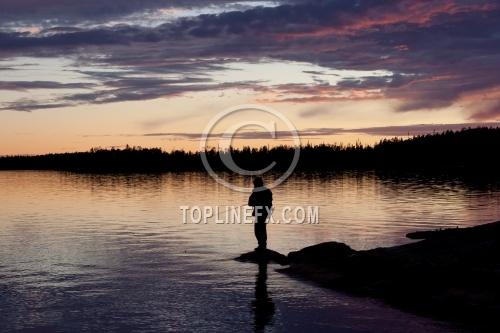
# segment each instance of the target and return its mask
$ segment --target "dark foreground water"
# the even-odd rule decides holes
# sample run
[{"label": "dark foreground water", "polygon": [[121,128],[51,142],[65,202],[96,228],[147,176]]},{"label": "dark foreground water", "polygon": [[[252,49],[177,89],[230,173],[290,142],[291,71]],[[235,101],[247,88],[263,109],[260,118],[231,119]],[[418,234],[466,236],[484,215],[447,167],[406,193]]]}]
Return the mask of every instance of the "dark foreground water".
[{"label": "dark foreground water", "polygon": [[[246,203],[247,194],[227,190],[203,173],[187,173],[156,175],[87,175],[50,172],[27,172],[0,172],[0,332],[333,332],[461,332],[467,330],[457,325],[402,312],[377,300],[355,297],[321,288],[311,283],[291,278],[275,271],[278,266],[235,262],[233,258],[256,247],[251,224],[217,224],[210,218],[207,224],[182,223],[181,206],[238,206]],[[310,245],[332,240],[344,242],[357,250],[410,242],[403,237],[407,232],[454,226],[464,227],[500,220],[500,194],[498,186],[491,184],[472,185],[457,178],[439,179],[419,176],[395,177],[371,173],[336,173],[327,175],[296,175],[273,191],[278,219],[284,206],[319,206],[319,224],[277,224],[268,226],[269,247],[284,254]],[[249,185],[250,178],[234,177],[231,182]]]}]

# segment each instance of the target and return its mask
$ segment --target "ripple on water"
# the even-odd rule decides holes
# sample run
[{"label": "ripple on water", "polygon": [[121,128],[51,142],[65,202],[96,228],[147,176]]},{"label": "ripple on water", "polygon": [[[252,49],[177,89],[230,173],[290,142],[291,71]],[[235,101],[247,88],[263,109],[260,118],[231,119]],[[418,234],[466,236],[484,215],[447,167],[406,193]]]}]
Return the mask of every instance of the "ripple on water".
[{"label": "ripple on water", "polygon": [[[264,329],[268,332],[455,332],[463,330],[452,325],[402,312],[373,299],[358,298],[324,289],[307,282],[277,273],[274,265],[263,267],[237,262],[231,259],[255,247],[252,226],[233,224],[216,225],[212,218],[205,224],[183,224],[179,206],[237,206],[246,203],[247,195],[221,187],[204,173],[190,173],[151,175],[92,175],[50,172],[0,172],[0,241],[0,331],[66,332],[71,331],[91,332],[126,331],[154,332],[161,331],[186,332],[255,332]],[[404,236],[409,231],[459,226],[471,226],[500,219],[499,188],[497,184],[474,186],[461,179],[439,179],[416,176],[397,177],[374,173],[297,174],[273,190],[276,208],[275,215],[278,219],[284,206],[320,206],[319,225],[293,223],[268,225],[269,247],[285,253],[325,241],[342,241],[357,250],[408,243]],[[231,180],[241,185],[250,183],[251,178],[230,176]]]}]

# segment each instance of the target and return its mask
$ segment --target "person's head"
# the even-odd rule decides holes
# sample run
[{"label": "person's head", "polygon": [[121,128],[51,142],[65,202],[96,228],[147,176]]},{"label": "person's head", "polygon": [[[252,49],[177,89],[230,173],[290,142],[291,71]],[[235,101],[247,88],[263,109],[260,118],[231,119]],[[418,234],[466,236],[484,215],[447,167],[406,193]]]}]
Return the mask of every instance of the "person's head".
[{"label": "person's head", "polygon": [[260,177],[255,177],[253,181],[254,187],[260,187],[264,186],[264,183],[262,178]]}]

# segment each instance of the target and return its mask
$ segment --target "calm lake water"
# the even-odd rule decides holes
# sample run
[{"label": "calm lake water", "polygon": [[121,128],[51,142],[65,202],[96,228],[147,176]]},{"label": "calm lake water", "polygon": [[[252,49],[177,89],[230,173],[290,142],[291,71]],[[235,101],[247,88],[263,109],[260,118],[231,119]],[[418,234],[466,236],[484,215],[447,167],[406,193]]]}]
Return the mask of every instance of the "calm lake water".
[{"label": "calm lake water", "polygon": [[[33,171],[9,172],[0,172],[0,332],[346,332],[461,332],[467,330],[456,325],[399,311],[378,300],[354,297],[322,288],[314,284],[287,276],[275,271],[279,266],[271,264],[265,267],[234,261],[235,257],[256,247],[251,224],[216,224],[213,218],[205,224],[182,223],[181,206],[238,206],[246,203],[248,194],[232,191],[220,185],[205,173],[174,173],[158,175],[96,175]],[[470,184],[458,178],[441,179],[419,175],[396,176],[387,174],[346,172],[326,174],[297,174],[273,190],[278,218],[284,206],[319,206],[319,224],[276,224],[268,226],[268,247],[284,254],[326,241],[341,241],[358,250],[408,243],[405,234],[412,231],[458,226],[464,227],[500,220],[500,187],[495,184]],[[251,179],[246,177],[224,176],[235,184],[250,186]]]}]

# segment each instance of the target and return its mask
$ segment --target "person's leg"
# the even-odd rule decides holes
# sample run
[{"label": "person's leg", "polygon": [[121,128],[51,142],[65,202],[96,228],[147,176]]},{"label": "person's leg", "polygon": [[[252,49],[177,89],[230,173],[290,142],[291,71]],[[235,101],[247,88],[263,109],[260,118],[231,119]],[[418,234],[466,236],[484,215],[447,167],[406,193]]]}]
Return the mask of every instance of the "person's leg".
[{"label": "person's leg", "polygon": [[266,224],[265,222],[266,218],[262,216],[257,218],[256,219],[254,226],[254,230],[259,246],[260,249],[264,249],[266,248],[267,240],[267,235]]},{"label": "person's leg", "polygon": [[267,225],[263,222],[262,221],[262,225],[260,233],[260,239],[259,246],[266,250],[267,247],[267,232],[266,227]]}]

